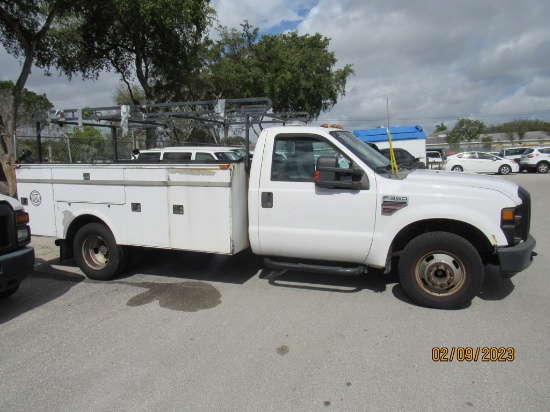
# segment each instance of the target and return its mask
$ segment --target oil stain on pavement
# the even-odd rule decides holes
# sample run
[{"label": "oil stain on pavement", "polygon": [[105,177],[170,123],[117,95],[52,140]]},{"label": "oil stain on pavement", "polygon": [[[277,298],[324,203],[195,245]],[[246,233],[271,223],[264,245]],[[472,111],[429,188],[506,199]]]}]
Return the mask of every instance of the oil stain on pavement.
[{"label": "oil stain on pavement", "polygon": [[126,304],[131,307],[142,306],[157,300],[162,308],[179,311],[190,312],[196,312],[201,310],[214,308],[221,303],[221,294],[217,289],[208,283],[200,282],[158,283],[159,282],[135,282],[115,281],[110,283],[120,284],[138,287],[147,289],[146,291],[131,298]]}]

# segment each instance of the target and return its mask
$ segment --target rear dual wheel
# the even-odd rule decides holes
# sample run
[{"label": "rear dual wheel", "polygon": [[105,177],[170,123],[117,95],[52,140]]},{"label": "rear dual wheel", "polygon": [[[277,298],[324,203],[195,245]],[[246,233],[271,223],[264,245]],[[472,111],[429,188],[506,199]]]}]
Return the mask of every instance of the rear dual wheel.
[{"label": "rear dual wheel", "polygon": [[108,280],[120,273],[125,269],[128,261],[128,253],[120,246],[116,244],[116,241],[110,229],[104,225],[99,223],[89,223],[81,228],[76,234],[73,245],[73,250],[76,263],[85,275],[89,278],[95,280]]},{"label": "rear dual wheel", "polygon": [[460,236],[445,232],[433,232],[423,234],[413,239],[404,249],[399,260],[399,274],[401,285],[409,297],[418,304],[423,306],[444,309],[453,309],[461,307],[472,300],[481,289],[484,277],[483,265],[478,252],[470,243]]}]

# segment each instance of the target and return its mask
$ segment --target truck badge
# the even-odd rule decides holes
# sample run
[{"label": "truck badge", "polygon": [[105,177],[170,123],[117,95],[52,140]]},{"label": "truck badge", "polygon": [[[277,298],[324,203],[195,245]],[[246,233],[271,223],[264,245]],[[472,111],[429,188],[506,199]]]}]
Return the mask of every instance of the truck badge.
[{"label": "truck badge", "polygon": [[41,196],[39,192],[35,190],[33,190],[30,194],[30,200],[33,206],[39,206],[41,203]]},{"label": "truck badge", "polygon": [[382,207],[382,215],[391,215],[404,207],[408,206],[409,198],[406,196],[383,196]]}]

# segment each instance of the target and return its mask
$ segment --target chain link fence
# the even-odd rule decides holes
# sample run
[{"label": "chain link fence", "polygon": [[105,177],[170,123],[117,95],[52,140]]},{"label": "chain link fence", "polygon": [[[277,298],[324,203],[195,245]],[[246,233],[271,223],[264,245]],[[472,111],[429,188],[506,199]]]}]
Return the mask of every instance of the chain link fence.
[{"label": "chain link fence", "polygon": [[[132,150],[136,147],[145,146],[131,138],[117,138],[116,145],[116,157],[115,154],[115,145],[112,139],[93,139],[59,136],[41,136],[42,163],[109,163],[118,160],[127,160],[131,159]],[[16,142],[18,156],[29,150],[31,153],[29,158],[22,160],[29,162],[38,162],[39,155],[37,139],[36,136],[17,136]]]}]

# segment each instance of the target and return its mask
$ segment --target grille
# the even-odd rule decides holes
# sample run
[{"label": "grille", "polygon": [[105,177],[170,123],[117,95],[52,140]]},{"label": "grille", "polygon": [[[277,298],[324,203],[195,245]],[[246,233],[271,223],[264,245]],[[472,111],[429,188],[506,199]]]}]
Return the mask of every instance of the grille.
[{"label": "grille", "polygon": [[15,224],[14,211],[8,203],[0,203],[0,254],[6,253],[16,249],[17,247],[17,237]]}]

